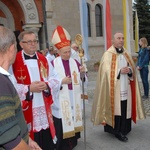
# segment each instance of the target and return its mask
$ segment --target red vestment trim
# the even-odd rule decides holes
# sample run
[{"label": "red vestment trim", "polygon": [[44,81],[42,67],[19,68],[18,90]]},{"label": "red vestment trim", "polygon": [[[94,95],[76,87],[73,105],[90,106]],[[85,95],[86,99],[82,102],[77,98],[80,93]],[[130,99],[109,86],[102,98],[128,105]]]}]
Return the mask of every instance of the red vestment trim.
[{"label": "red vestment trim", "polygon": [[[132,119],[136,124],[136,90],[135,81],[134,72],[135,74],[134,66],[133,66],[131,61],[127,53],[126,52],[124,56],[126,57],[127,61],[130,65],[132,67],[133,73],[132,72],[133,77],[133,81],[131,80],[130,79],[131,91],[131,95],[132,105],[131,110],[132,108],[132,115],[131,113],[132,117]],[[112,57],[111,69],[111,73],[110,76],[111,74],[110,81],[111,79],[110,86],[111,84],[110,89],[111,105],[112,111],[112,126],[114,126],[114,70],[116,65],[115,61],[116,63],[116,56],[114,53]]]},{"label": "red vestment trim", "polygon": [[134,81],[130,81],[131,88],[132,94],[132,119],[136,124],[136,92],[135,85],[135,81],[133,80]]},{"label": "red vestment trim", "polygon": [[128,61],[129,65],[132,67],[132,72],[133,70],[132,74],[133,78],[133,82],[131,79],[130,81],[131,89],[131,93],[132,97],[131,95],[132,101],[132,119],[136,124],[136,86],[135,75],[134,77],[135,71],[134,66],[130,59],[128,54],[126,53],[125,52],[125,56]]},{"label": "red vestment trim", "polygon": [[[22,57],[22,51],[21,51],[17,53],[15,63],[14,61],[13,68],[13,72],[16,78],[17,82],[18,83],[26,85],[30,85],[31,83],[30,77],[29,74],[27,67],[24,62]],[[30,136],[33,140],[34,139],[33,124],[33,116],[31,115],[32,113],[32,100],[29,101],[25,100],[23,101],[22,102],[22,106],[25,119],[27,124],[31,124]],[[53,139],[56,135],[55,128],[53,123],[53,119],[50,105],[53,103],[52,96],[53,95],[51,95],[47,97],[43,95],[43,97],[44,101],[49,124],[50,130]],[[42,65],[41,67],[42,64],[47,70],[46,74],[48,75],[49,72],[48,63],[46,59],[42,54],[38,53],[36,53],[38,57],[37,61],[38,63],[39,68],[40,76],[41,81],[45,81],[44,80],[42,76],[40,67],[41,69]]]}]

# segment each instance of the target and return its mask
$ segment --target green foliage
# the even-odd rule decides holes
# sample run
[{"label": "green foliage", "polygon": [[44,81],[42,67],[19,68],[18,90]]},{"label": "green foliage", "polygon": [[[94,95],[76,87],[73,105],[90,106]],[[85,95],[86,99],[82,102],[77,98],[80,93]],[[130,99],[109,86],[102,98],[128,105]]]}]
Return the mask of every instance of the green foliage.
[{"label": "green foliage", "polygon": [[[139,22],[139,38],[144,37],[146,37],[148,41],[149,45],[150,43],[150,20],[149,22],[150,16],[150,4],[149,0],[134,0],[133,7],[133,18],[134,22],[133,23],[135,27],[135,10],[137,11]],[[135,29],[134,30],[135,32]]]}]

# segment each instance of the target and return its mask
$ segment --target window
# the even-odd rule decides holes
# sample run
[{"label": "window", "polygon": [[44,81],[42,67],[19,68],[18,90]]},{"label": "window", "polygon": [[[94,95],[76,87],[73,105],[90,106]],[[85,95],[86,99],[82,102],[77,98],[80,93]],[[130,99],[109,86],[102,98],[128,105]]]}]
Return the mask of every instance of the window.
[{"label": "window", "polygon": [[98,37],[103,36],[102,29],[102,8],[98,3],[95,7],[95,12],[96,26],[96,36]]},{"label": "window", "polygon": [[87,6],[88,16],[88,36],[91,37],[91,24],[90,21],[91,23],[90,18],[90,6],[87,2]]}]

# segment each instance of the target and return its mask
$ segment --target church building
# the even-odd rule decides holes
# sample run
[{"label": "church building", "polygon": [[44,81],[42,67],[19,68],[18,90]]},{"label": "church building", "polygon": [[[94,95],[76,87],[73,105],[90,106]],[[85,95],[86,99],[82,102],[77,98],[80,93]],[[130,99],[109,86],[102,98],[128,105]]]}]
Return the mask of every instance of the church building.
[{"label": "church building", "polygon": [[[0,0],[0,25],[2,25],[12,29],[17,37],[20,32],[24,30],[31,30],[35,32],[38,36],[39,44],[39,50],[44,49],[51,44],[50,40],[53,32],[55,28],[59,25],[63,26],[71,35],[72,42],[74,42],[76,34],[81,34],[81,9],[80,4],[82,0]],[[104,25],[104,10],[105,12],[104,1],[106,0],[86,0],[87,9],[88,39],[87,37],[88,45],[88,50],[89,62],[87,62],[89,68],[92,68],[94,62],[98,61],[101,57],[105,50],[104,47],[105,40],[104,35],[105,26]],[[110,4],[111,16],[112,32],[112,36],[116,32],[123,32],[123,9],[122,0],[109,0]],[[131,15],[130,22],[131,30],[130,34],[131,38],[131,47],[133,42],[133,37],[132,4],[132,0],[127,0],[129,5],[130,17]]]}]

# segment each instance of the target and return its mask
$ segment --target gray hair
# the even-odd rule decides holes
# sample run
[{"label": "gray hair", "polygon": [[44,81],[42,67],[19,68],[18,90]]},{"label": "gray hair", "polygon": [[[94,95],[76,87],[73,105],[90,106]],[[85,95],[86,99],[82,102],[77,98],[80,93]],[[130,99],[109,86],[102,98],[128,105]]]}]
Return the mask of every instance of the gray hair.
[{"label": "gray hair", "polygon": [[15,35],[12,30],[2,26],[0,26],[0,53],[5,53],[9,48],[12,44],[16,44],[16,39]]},{"label": "gray hair", "polygon": [[35,32],[26,30],[22,32],[21,32],[18,37],[19,41],[21,42],[26,34],[34,34],[36,37],[37,39],[37,34],[36,36]]}]

